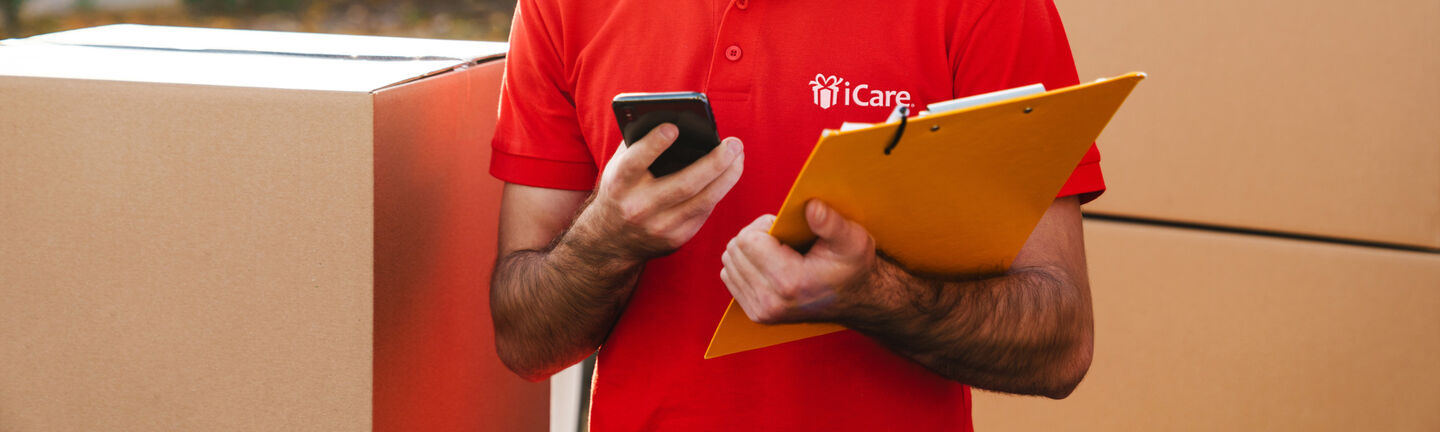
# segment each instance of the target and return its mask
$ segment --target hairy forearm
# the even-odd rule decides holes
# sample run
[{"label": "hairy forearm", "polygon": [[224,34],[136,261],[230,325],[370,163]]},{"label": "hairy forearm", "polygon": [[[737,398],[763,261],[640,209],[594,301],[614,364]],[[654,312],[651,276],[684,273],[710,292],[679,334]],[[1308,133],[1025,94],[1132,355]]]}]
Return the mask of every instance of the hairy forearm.
[{"label": "hairy forearm", "polygon": [[541,379],[593,353],[605,339],[628,299],[643,261],[606,253],[614,248],[601,244],[604,240],[576,225],[576,229],[563,233],[546,249],[516,251],[498,259],[491,285],[491,305],[500,356],[507,366],[520,375],[533,380]]},{"label": "hairy forearm", "polygon": [[869,291],[884,297],[872,302],[883,306],[860,312],[842,322],[945,377],[988,390],[1062,398],[1069,394],[1087,371],[1092,350],[1092,319],[1087,287],[1074,286],[1087,283],[1056,267],[1015,268],[1003,276],[967,281],[945,281],[914,276],[887,261],[879,265]]}]

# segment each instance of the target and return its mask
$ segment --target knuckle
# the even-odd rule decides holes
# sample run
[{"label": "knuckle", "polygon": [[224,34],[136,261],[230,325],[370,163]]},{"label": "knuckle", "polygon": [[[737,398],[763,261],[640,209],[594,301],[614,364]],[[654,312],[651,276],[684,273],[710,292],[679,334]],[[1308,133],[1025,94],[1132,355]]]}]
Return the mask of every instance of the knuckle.
[{"label": "knuckle", "polygon": [[742,307],[742,309],[750,320],[754,322],[764,324],[768,322],[761,317],[756,311],[753,311],[754,308],[746,308]]},{"label": "knuckle", "polygon": [[684,219],[689,220],[704,220],[708,218],[712,207],[708,205],[695,205],[683,210]]},{"label": "knuckle", "polygon": [[724,255],[729,257],[733,260],[738,258],[744,256],[744,252],[741,248],[739,244],[737,239],[732,239],[726,247]]},{"label": "knuckle", "polygon": [[687,242],[695,235],[699,228],[699,224],[691,224],[678,227],[675,231],[675,239],[677,247]]},{"label": "knuckle", "polygon": [[723,268],[719,273],[720,278],[732,296],[737,296],[737,288],[732,277],[728,274],[730,273]]},{"label": "knuckle", "polygon": [[619,185],[620,181],[613,172],[607,166],[607,171],[603,175],[597,188],[597,194],[601,197],[613,197],[619,195],[623,192],[623,188]]},{"label": "knuckle", "polygon": [[671,250],[677,249],[681,247],[686,243],[687,239],[681,236],[677,235],[671,235],[665,238],[667,248]]},{"label": "knuckle", "polygon": [[742,233],[738,238],[740,247],[744,249],[753,249],[763,244],[765,237],[769,237],[769,234],[755,230],[750,230]]},{"label": "knuckle", "polygon": [[677,189],[677,194],[682,198],[687,198],[698,195],[705,187],[708,183],[697,181],[693,181],[693,180],[680,185]]},{"label": "knuckle", "polygon": [[667,230],[663,226],[652,224],[642,225],[642,231],[646,237],[660,240],[668,245],[670,243]]},{"label": "knuckle", "polygon": [[775,324],[779,323],[782,316],[782,310],[772,304],[761,307],[757,313],[756,322],[763,324]]},{"label": "knuckle", "polygon": [[723,154],[712,154],[712,157],[708,158],[705,167],[709,174],[709,177],[717,177],[723,173],[734,161],[734,159]]},{"label": "knuckle", "polygon": [[747,232],[742,231],[733,238],[729,247],[734,249],[738,253],[743,253],[749,250],[751,239]]},{"label": "knuckle", "polygon": [[658,224],[647,227],[652,238],[658,239],[669,249],[680,248],[689,238],[683,226],[678,226],[672,223]]},{"label": "knuckle", "polygon": [[755,322],[765,324],[773,322],[773,315],[770,309],[762,303],[758,303],[752,302],[751,308],[745,308],[748,316]]},{"label": "knuckle", "polygon": [[679,185],[679,186],[666,189],[663,190],[657,194],[658,201],[662,202],[671,203],[680,202],[690,195],[687,191],[686,185]]},{"label": "knuckle", "polygon": [[621,218],[628,224],[633,225],[643,225],[649,212],[648,206],[643,202],[636,200],[625,200],[620,203],[618,207]]},{"label": "knuckle", "polygon": [[707,185],[712,182],[723,179],[729,175],[729,168],[732,166],[731,161],[722,160],[710,164],[706,167],[705,184]]},{"label": "knuckle", "polygon": [[775,277],[774,292],[778,298],[788,304],[794,302],[798,296],[799,288],[799,284],[795,277],[783,273]]}]

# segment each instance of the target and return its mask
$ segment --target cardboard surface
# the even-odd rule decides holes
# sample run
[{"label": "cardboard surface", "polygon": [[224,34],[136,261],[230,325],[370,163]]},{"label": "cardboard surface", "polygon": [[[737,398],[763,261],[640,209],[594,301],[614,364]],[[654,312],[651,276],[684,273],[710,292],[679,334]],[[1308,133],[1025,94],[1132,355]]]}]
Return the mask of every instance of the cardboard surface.
[{"label": "cardboard surface", "polygon": [[[806,202],[818,198],[869,230],[878,248],[909,269],[931,274],[972,275],[1000,273],[1006,270],[1087,150],[1144,75],[1131,74],[941,114],[910,119],[900,142],[889,152],[885,151],[900,126],[896,123],[822,136],[782,206],[769,232],[781,242],[803,250],[816,240],[804,216]],[[718,325],[705,357],[709,358],[844,330],[832,324],[761,325],[751,321],[733,299]]]},{"label": "cardboard surface", "polygon": [[372,286],[369,95],[276,90],[259,97],[245,89],[0,77],[0,211],[5,222],[0,224],[0,431],[278,430],[304,426],[324,430],[362,430],[369,426]]},{"label": "cardboard surface", "polygon": [[1440,25],[1440,1],[1400,0],[1364,6],[1333,1],[1242,1],[1136,3],[1116,0],[1058,0],[1081,77],[1109,74],[1142,68],[1151,74],[1146,90],[1134,96],[1099,140],[1109,192],[1085,208],[1089,212],[1306,234],[1440,249],[1440,79]]},{"label": "cardboard surface", "polygon": [[385,37],[363,37],[319,34],[131,25],[124,24],[82,29],[3,42],[4,50],[0,50],[0,75],[250,87],[366,92],[448,70],[458,64],[477,59],[491,59],[504,55],[505,43],[433,40]]},{"label": "cardboard surface", "polygon": [[[485,299],[488,263],[493,259],[495,222],[488,207],[498,200],[499,184],[484,173],[502,62],[471,63],[503,54],[503,45],[471,43],[469,56],[438,69],[426,59],[410,78],[397,76],[396,61],[338,60],[316,70],[311,57],[244,52],[191,52],[133,48],[84,48],[137,62],[66,73],[74,47],[6,41],[0,48],[0,245],[0,431],[302,430],[544,430],[546,385],[523,382],[495,360]],[[111,45],[153,29],[167,39],[193,41],[225,31],[122,26],[111,40],[103,27],[86,34]],[[196,76],[157,83],[154,78],[201,73],[218,66],[243,65],[273,81],[260,86]],[[344,88],[317,78],[317,71],[365,77],[377,88]],[[161,51],[175,63],[204,63],[147,74],[142,59]],[[410,40],[410,52],[452,52],[457,43]],[[243,47],[250,31],[212,38]],[[350,46],[366,46],[371,37],[340,37]],[[269,34],[261,42],[284,40],[284,34]],[[292,82],[276,71],[295,70]],[[56,76],[33,76],[40,70],[57,71]]]},{"label": "cardboard surface", "polygon": [[976,391],[974,405],[976,430],[1057,430],[1080,431],[1152,430],[1181,431],[1243,430],[1268,431],[1334,431],[1351,430],[1430,431],[1440,429],[1440,368],[1440,255],[1315,242],[1086,220],[1086,238],[1096,326],[1095,354],[1089,374],[1069,399],[1057,401]]},{"label": "cardboard surface", "polygon": [[469,67],[447,76],[408,83],[376,94],[375,225],[376,270],[375,349],[375,431],[544,431],[549,417],[547,383],[529,383],[509,371],[497,357],[489,305],[489,281],[497,247],[498,209],[503,183],[488,174],[489,157],[504,61],[492,61]]}]

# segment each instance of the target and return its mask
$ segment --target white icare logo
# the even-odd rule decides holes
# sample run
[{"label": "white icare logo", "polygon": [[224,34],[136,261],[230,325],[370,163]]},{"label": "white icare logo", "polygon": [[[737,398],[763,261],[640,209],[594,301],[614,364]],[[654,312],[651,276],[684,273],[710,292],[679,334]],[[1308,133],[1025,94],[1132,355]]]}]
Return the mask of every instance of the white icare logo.
[{"label": "white icare logo", "polygon": [[871,89],[868,84],[861,84],[851,87],[851,83],[835,75],[828,76],[818,73],[809,83],[811,85],[813,103],[823,109],[828,109],[833,106],[842,105],[890,107],[902,104],[909,106],[914,106],[910,103],[911,95],[908,91],[877,90]]}]

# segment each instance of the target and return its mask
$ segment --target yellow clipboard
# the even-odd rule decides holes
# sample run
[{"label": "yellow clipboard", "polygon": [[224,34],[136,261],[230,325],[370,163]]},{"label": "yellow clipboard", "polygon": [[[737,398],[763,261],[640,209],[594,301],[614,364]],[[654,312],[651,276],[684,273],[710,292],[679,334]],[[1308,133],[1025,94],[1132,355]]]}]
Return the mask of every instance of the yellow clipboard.
[{"label": "yellow clipboard", "polygon": [[[1136,73],[955,111],[909,119],[888,155],[901,124],[888,123],[852,131],[823,133],[778,213],[769,233],[782,243],[798,248],[808,247],[816,239],[804,217],[804,203],[817,198],[868,229],[878,248],[912,271],[951,275],[995,274],[1007,269],[1076,166],[1144,74]],[[716,329],[706,353],[707,359],[844,330],[842,326],[831,324],[760,325],[750,320],[733,299]]]}]

